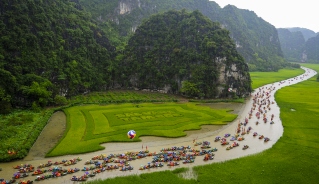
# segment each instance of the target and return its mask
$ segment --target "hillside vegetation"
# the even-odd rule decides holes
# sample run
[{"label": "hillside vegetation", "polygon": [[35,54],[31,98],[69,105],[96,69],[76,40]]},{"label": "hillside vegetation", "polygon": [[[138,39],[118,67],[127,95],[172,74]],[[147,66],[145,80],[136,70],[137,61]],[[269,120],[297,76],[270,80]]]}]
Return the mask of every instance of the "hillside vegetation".
[{"label": "hillside vegetation", "polygon": [[148,19],[151,15],[165,12],[169,10],[180,10],[184,9],[188,11],[192,11],[197,10],[214,22],[220,22],[222,26],[230,31],[230,35],[236,44],[236,48],[240,54],[244,57],[249,66],[251,71],[275,71],[289,64],[284,61],[276,28],[261,18],[251,11],[236,8],[235,6],[229,5],[223,8],[213,1],[205,0],[124,0],[110,0],[106,1],[98,0],[80,0],[80,4],[88,11],[92,14],[92,16],[113,38],[110,38],[118,49],[123,49],[123,44],[119,40],[127,41],[137,28],[141,24],[143,20]]},{"label": "hillside vegetation", "polygon": [[60,0],[53,0],[39,1],[35,0],[21,1],[1,0],[0,5],[0,104],[0,113],[10,112],[11,106],[31,106],[35,109],[40,106],[44,107],[56,98],[58,99],[62,96],[72,96],[76,94],[87,92],[91,90],[102,90],[108,88],[111,82],[112,70],[111,64],[115,48],[111,46],[103,31],[99,29],[95,23],[91,21],[89,13],[85,12],[79,4],[70,1]]},{"label": "hillside vegetation", "polygon": [[319,63],[319,35],[312,31],[308,29],[302,28],[281,28],[276,30],[278,30],[278,33],[281,44],[281,47],[284,54],[284,56],[288,61],[295,62]]},{"label": "hillside vegetation", "polygon": [[250,78],[247,65],[235,49],[235,45],[228,35],[228,31],[221,28],[219,24],[212,22],[198,11],[188,13],[185,11],[170,11],[165,13],[151,16],[148,20],[143,22],[137,29],[135,33],[130,39],[126,48],[123,62],[121,62],[122,70],[122,84],[126,86],[129,80],[132,86],[138,88],[162,89],[174,93],[183,93],[188,96],[197,97],[213,98],[217,96],[226,96],[228,88],[233,88],[238,96],[245,95],[251,91]]}]

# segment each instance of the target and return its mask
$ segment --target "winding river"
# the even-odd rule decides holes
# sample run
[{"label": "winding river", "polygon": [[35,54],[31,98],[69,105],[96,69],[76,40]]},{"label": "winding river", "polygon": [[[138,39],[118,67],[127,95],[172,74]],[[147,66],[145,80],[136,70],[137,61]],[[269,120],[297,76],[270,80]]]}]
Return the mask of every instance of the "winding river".
[{"label": "winding river", "polygon": [[[306,72],[299,76],[282,81],[260,87],[254,91],[251,96],[242,107],[236,120],[222,127],[210,126],[203,126],[207,131],[193,131],[185,137],[177,138],[141,137],[142,142],[126,143],[111,143],[101,144],[107,149],[100,151],[91,153],[76,155],[69,155],[51,158],[37,157],[36,154],[41,155],[44,153],[30,153],[24,160],[7,163],[0,163],[0,168],[3,168],[0,172],[0,178],[10,179],[15,171],[12,166],[29,163],[36,167],[41,163],[46,163],[50,160],[55,161],[60,161],[64,159],[72,159],[78,157],[84,159],[70,168],[76,167],[82,169],[86,160],[90,160],[94,156],[104,154],[108,155],[112,153],[115,154],[130,151],[141,151],[142,145],[147,146],[150,152],[160,152],[161,149],[176,146],[190,146],[196,149],[200,149],[199,145],[194,147],[193,140],[200,141],[210,141],[212,147],[216,147],[218,150],[215,154],[214,160],[204,162],[202,158],[198,158],[194,163],[182,165],[170,168],[165,165],[165,167],[146,170],[138,170],[140,165],[145,165],[152,160],[152,156],[132,161],[130,163],[135,169],[131,171],[121,171],[117,170],[111,171],[106,171],[98,174],[93,178],[87,180],[102,179],[121,176],[167,170],[172,170],[178,167],[190,167],[224,161],[249,155],[258,153],[270,148],[280,139],[284,131],[280,117],[280,109],[275,101],[274,96],[276,91],[283,87],[295,84],[313,77],[317,74],[314,70],[308,68],[302,67]],[[246,139],[238,142],[241,146],[228,150],[218,142],[214,142],[215,136],[223,136],[227,133],[234,135],[239,123],[244,123],[246,118],[249,118],[249,113],[253,114],[248,121],[247,126],[240,126],[241,129],[251,127],[252,129],[250,133],[242,136]],[[63,177],[48,179],[39,183],[73,183],[70,179],[73,175],[68,175]],[[262,116],[259,120],[256,115],[259,107],[263,110]],[[261,139],[257,139],[261,134],[270,139],[267,143]],[[36,176],[28,176],[25,180],[34,180]],[[248,149],[242,151],[242,145],[249,145]],[[273,120],[274,124],[270,124],[271,114],[274,114]],[[268,119],[267,123],[263,123],[263,115]],[[83,175],[83,171],[73,174],[77,176]],[[253,137],[253,132],[257,132],[258,136]],[[257,107],[253,110],[254,105]],[[258,120],[259,124],[255,124]]]}]

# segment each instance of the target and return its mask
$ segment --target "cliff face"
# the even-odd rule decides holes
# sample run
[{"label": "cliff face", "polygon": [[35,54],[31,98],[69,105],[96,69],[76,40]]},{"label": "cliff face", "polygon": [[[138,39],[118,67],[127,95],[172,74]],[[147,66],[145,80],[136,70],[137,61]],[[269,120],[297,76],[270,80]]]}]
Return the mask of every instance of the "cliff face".
[{"label": "cliff face", "polygon": [[141,4],[140,0],[120,0],[119,3],[119,5],[116,11],[119,15],[128,14],[132,11],[137,8],[141,8]]},{"label": "cliff face", "polygon": [[[184,11],[179,12],[175,11],[170,11],[166,13],[154,15],[149,19],[144,21],[138,28],[129,41],[124,60],[120,65],[126,73],[123,81],[130,81],[130,86],[137,89],[154,90],[169,93],[182,93],[189,96],[206,97],[206,98],[225,97],[234,93],[240,96],[245,95],[251,91],[250,78],[247,65],[236,50],[235,45],[229,36],[229,32],[221,28],[219,24],[212,22],[197,11],[189,14]],[[230,87],[234,90],[230,93],[227,91]]]}]

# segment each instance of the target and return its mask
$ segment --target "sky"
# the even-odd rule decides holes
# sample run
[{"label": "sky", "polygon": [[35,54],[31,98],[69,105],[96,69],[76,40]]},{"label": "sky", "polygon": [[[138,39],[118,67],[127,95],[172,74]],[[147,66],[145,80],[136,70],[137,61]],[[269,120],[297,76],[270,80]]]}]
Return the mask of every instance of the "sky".
[{"label": "sky", "polygon": [[316,0],[214,0],[219,6],[223,8],[225,6],[229,4],[234,5],[238,8],[243,9],[247,9],[255,12],[257,15],[277,28],[281,28],[300,27],[309,29],[315,32],[319,32],[319,7]]}]

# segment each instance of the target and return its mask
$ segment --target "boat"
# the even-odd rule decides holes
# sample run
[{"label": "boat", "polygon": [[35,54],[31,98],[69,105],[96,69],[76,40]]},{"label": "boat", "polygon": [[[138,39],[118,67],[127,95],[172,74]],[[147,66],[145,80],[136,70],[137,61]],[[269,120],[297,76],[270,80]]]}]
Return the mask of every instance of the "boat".
[{"label": "boat", "polygon": [[213,141],[217,142],[222,139],[220,138],[222,137],[218,136],[214,138],[216,139]]},{"label": "boat", "polygon": [[192,163],[194,162],[194,159],[190,159],[183,161],[183,164]]},{"label": "boat", "polygon": [[229,150],[233,148],[232,146],[228,146],[227,148],[226,146],[226,150]]},{"label": "boat", "polygon": [[264,142],[268,142],[270,139],[267,137],[265,137],[264,140]]},{"label": "boat", "polygon": [[15,175],[14,173],[12,179],[17,179],[24,178],[30,176],[26,173],[21,173],[23,174],[19,173],[15,173]]},{"label": "boat", "polygon": [[169,166],[178,166],[180,164],[177,162],[170,162],[166,165]]},{"label": "boat", "polygon": [[206,161],[215,159],[214,158],[214,156],[210,154],[207,154],[205,155],[203,160]]},{"label": "boat", "polygon": [[32,184],[34,182],[30,180],[22,180],[24,181],[19,181],[18,184]]},{"label": "boat", "polygon": [[216,148],[214,148],[209,151],[215,152],[219,150],[215,147]]},{"label": "boat", "polygon": [[221,145],[228,145],[230,143],[228,141],[225,141],[221,142]]},{"label": "boat", "polygon": [[212,148],[208,145],[204,145],[206,146],[201,146],[201,149],[205,149]]},{"label": "boat", "polygon": [[244,139],[244,137],[239,137],[238,136],[237,141],[243,141]]},{"label": "boat", "polygon": [[234,137],[233,135],[230,139],[230,141],[235,141],[236,139],[235,135]]},{"label": "boat", "polygon": [[240,145],[239,144],[235,142],[232,144],[232,147],[236,147]]}]

